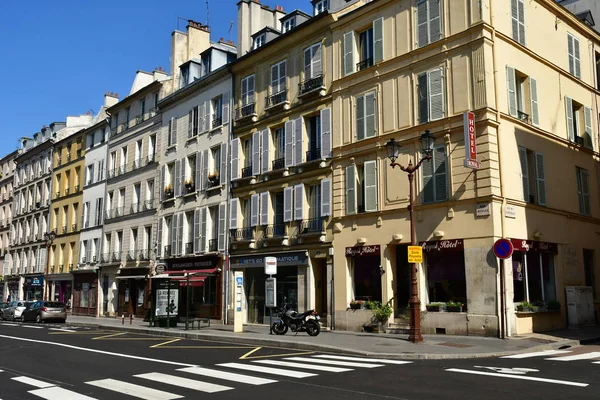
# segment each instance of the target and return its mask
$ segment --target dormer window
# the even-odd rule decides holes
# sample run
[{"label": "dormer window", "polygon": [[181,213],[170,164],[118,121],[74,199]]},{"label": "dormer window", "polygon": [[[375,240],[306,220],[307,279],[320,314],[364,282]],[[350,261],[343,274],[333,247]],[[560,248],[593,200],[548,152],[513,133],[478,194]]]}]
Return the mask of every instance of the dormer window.
[{"label": "dormer window", "polygon": [[282,32],[285,33],[291,30],[292,29],[296,26],[296,22],[295,18],[289,18],[283,22]]},{"label": "dormer window", "polygon": [[180,67],[180,78],[179,87],[182,88],[186,86],[189,80],[189,63],[185,65]]},{"label": "dormer window", "polygon": [[265,44],[266,39],[266,35],[267,34],[263,33],[259,35],[254,39],[254,49],[258,49],[260,47]]},{"label": "dormer window", "polygon": [[315,16],[320,14],[328,10],[329,8],[329,0],[320,0],[316,2],[315,2],[313,6],[314,10],[314,14]]}]

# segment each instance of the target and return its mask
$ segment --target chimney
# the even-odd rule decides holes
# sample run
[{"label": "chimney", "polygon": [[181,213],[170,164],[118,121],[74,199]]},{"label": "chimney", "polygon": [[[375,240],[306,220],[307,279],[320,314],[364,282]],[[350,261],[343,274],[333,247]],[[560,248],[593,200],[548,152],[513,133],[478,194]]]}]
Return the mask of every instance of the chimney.
[{"label": "chimney", "polygon": [[117,94],[107,91],[104,96],[104,106],[106,107],[110,107],[117,103],[118,103],[119,99],[118,98],[118,94]]},{"label": "chimney", "polygon": [[238,46],[237,51],[238,57],[243,56],[252,49],[252,40],[251,36],[267,26],[276,29],[280,30],[280,23],[278,19],[285,15],[282,8],[279,10],[272,10],[267,7],[262,5],[258,0],[241,0],[238,4]]}]

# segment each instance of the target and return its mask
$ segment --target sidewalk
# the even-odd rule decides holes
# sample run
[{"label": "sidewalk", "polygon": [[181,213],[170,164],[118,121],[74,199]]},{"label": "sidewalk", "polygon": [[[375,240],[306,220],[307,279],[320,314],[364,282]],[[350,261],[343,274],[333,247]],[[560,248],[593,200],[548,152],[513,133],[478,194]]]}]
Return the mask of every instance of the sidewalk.
[{"label": "sidewalk", "polygon": [[182,323],[171,329],[152,327],[140,320],[134,320],[132,325],[127,319],[123,325],[121,319],[69,316],[68,323],[72,325],[88,326],[96,328],[190,339],[212,340],[229,343],[312,351],[332,352],[353,355],[398,359],[445,359],[494,357],[520,353],[556,349],[566,346],[578,346],[581,341],[588,341],[600,338],[600,327],[578,330],[557,331],[550,334],[534,334],[523,337],[504,339],[462,336],[424,335],[424,342],[416,345],[407,341],[408,336],[400,334],[378,334],[337,331],[322,331],[318,337],[309,337],[305,332],[295,335],[289,332],[283,336],[269,335],[269,327],[262,325],[245,325],[243,333],[233,333],[233,325],[222,325],[217,322],[208,327],[185,331]]}]

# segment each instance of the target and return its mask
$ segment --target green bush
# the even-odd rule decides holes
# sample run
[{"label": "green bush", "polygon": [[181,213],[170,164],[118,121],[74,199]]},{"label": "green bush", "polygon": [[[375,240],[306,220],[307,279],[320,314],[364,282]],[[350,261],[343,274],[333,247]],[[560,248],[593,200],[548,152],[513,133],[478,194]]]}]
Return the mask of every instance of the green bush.
[{"label": "green bush", "polygon": [[378,302],[372,302],[371,304],[372,308],[373,316],[375,320],[381,323],[385,323],[393,313],[393,309],[389,304],[382,305]]},{"label": "green bush", "polygon": [[556,311],[560,310],[561,306],[561,304],[557,301],[550,301],[549,303],[548,301],[547,309],[552,311]]}]

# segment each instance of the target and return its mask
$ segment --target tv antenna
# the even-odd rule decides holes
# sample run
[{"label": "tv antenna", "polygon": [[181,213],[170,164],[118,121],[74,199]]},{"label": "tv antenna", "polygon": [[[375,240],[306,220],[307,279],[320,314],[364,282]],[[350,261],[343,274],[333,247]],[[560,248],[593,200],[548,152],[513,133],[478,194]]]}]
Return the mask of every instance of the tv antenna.
[{"label": "tv antenna", "polygon": [[210,12],[209,7],[209,0],[206,0],[206,24],[209,28],[210,27],[209,20],[209,16]]},{"label": "tv antenna", "polygon": [[229,35],[229,39],[230,41],[232,40],[231,36],[231,32],[234,25],[234,23],[232,19],[230,22],[230,26],[228,31]]}]

